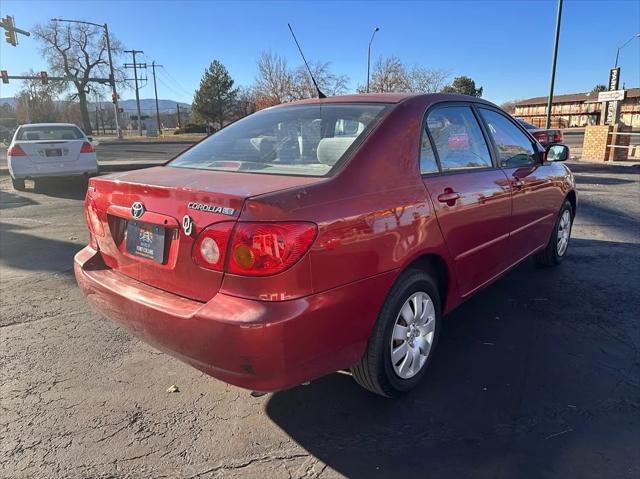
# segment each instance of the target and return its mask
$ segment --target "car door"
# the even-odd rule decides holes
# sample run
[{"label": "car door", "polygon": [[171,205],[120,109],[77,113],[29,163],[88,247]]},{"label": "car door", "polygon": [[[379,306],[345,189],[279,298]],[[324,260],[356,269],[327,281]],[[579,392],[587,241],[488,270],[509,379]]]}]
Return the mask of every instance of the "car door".
[{"label": "car door", "polygon": [[508,244],[511,211],[510,184],[503,171],[494,165],[488,143],[472,108],[466,104],[449,104],[431,109],[427,114],[423,132],[420,156],[421,173],[435,209],[437,219],[454,263],[460,294],[466,296],[492,279],[505,269],[507,264],[504,252]]},{"label": "car door", "polygon": [[512,185],[512,209],[509,246],[512,264],[517,263],[538,249],[546,245],[557,214],[557,199],[552,177],[551,166],[543,164],[536,145],[516,123],[500,111],[479,105],[478,111],[485,124],[497,157],[499,166],[505,173]]}]

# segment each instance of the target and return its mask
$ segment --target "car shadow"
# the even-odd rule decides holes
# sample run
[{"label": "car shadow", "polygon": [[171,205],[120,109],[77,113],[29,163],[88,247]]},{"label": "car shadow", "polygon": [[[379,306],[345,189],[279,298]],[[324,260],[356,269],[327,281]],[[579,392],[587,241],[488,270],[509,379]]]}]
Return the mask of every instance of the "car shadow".
[{"label": "car shadow", "polygon": [[73,275],[73,257],[83,246],[69,241],[64,241],[37,236],[29,233],[30,227],[2,222],[0,226],[0,268],[9,267],[25,270],[44,271]]},{"label": "car shadow", "polygon": [[24,206],[34,205],[39,204],[34,199],[12,192],[0,190],[0,210],[3,210],[17,208]]},{"label": "car shadow", "polygon": [[65,199],[70,199],[81,200],[85,197],[88,184],[88,180],[82,176],[78,178],[46,178],[40,179],[34,184],[33,192],[41,195]]},{"label": "car shadow", "polygon": [[[604,412],[602,403],[632,400],[637,391],[632,378],[640,375],[634,343],[630,337],[636,329],[633,311],[620,305],[619,298],[640,300],[636,281],[631,284],[624,278],[638,277],[638,249],[636,244],[572,239],[570,256],[557,268],[540,268],[529,260],[445,317],[437,350],[425,378],[415,390],[397,399],[384,399],[364,391],[348,375],[338,373],[313,381],[310,385],[272,394],[265,406],[268,417],[313,456],[346,477],[417,477],[440,478],[465,477],[564,477],[586,477],[606,466],[612,477],[622,477],[633,460],[606,462],[607,451],[615,450],[637,433],[629,416],[638,411],[632,406]],[[620,278],[608,279],[607,288],[602,287],[601,271],[615,263]],[[582,453],[576,456],[573,452],[579,443]]]}]

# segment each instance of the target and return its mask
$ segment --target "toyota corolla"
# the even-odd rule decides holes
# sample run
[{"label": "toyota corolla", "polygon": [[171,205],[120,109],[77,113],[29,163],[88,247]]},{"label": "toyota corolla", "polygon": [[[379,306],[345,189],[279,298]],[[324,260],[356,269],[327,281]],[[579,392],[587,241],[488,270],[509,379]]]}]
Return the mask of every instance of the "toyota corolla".
[{"label": "toyota corolla", "polygon": [[358,384],[378,394],[391,397],[413,388],[424,375],[435,351],[443,315],[529,257],[544,265],[558,265],[566,256],[577,203],[573,175],[562,162],[569,155],[566,145],[553,144],[545,150],[517,121],[489,102],[465,96],[438,94],[424,95],[374,94],[307,100],[263,110],[222,129],[163,166],[90,179],[86,200],[86,215],[90,233],[90,243],[74,257],[76,279],[94,308],[141,338],[218,379],[262,393],[287,388],[339,370],[350,370]]}]

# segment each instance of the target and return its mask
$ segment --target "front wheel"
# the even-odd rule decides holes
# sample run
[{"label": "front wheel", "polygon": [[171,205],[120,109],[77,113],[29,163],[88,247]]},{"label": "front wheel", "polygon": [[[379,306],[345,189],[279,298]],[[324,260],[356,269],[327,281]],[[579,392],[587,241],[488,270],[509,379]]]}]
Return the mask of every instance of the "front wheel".
[{"label": "front wheel", "polygon": [[561,208],[552,233],[546,248],[535,255],[535,259],[538,264],[546,266],[553,266],[561,263],[564,259],[568,250],[571,232],[573,217],[573,209],[569,201],[565,200]]},{"label": "front wheel", "polygon": [[23,179],[17,179],[12,177],[11,179],[13,188],[16,190],[20,191],[24,191],[25,189],[25,180]]},{"label": "front wheel", "polygon": [[440,300],[437,287],[431,277],[422,270],[411,269],[403,273],[391,290],[382,308],[368,342],[366,350],[358,365],[352,368],[353,378],[363,387],[377,394],[387,397],[394,397],[415,387],[424,375],[436,344],[439,331],[441,313]]}]

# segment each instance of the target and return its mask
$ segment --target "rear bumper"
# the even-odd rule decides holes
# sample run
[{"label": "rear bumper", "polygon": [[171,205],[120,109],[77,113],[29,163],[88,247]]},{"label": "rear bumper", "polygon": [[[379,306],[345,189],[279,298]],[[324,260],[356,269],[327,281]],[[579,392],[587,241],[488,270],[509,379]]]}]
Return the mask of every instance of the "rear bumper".
[{"label": "rear bumper", "polygon": [[360,359],[382,303],[397,273],[392,272],[296,300],[277,302],[266,302],[244,299],[219,293],[206,303],[196,302],[143,284],[105,267],[98,252],[87,246],[77,254],[74,261],[76,279],[93,307],[106,316],[124,326],[137,336],[162,350],[223,381],[252,390],[269,391],[284,389],[335,371],[353,366]]},{"label": "rear bumper", "polygon": [[89,161],[75,162],[68,165],[44,164],[40,165],[30,162],[26,163],[13,161],[8,161],[8,166],[11,177],[18,179],[28,179],[48,177],[58,177],[79,176],[87,174],[93,174],[98,173],[98,167],[97,162],[87,162]]}]

